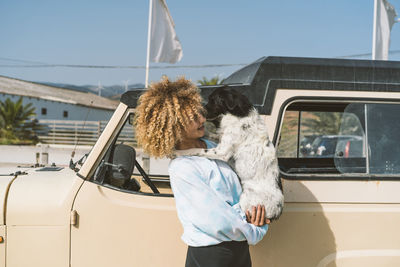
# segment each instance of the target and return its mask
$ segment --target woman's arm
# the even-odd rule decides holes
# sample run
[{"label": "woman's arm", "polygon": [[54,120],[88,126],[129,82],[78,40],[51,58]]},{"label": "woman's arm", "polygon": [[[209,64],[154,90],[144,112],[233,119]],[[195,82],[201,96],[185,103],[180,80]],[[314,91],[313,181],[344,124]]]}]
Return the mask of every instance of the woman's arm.
[{"label": "woman's arm", "polygon": [[258,227],[250,223],[246,223],[245,216],[240,215],[237,210],[218,196],[207,183],[207,181],[203,174],[189,158],[180,158],[175,160],[170,166],[170,175],[171,185],[174,193],[178,211],[178,215],[188,221],[194,226],[206,234],[221,240],[241,240],[246,239],[249,244],[255,244],[261,240],[267,231],[268,225]]}]

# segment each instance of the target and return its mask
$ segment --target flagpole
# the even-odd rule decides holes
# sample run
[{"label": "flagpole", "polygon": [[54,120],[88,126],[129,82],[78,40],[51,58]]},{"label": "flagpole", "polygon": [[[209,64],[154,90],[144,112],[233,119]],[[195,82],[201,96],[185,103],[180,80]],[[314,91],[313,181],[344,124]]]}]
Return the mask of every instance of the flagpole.
[{"label": "flagpole", "polygon": [[151,31],[152,13],[152,4],[153,0],[149,0],[149,10],[148,29],[148,33],[147,48],[146,67],[145,86],[145,88],[148,88],[149,68],[150,58],[150,47]]},{"label": "flagpole", "polygon": [[372,60],[375,60],[376,58],[376,38],[377,20],[377,11],[378,13],[377,7],[378,3],[376,2],[379,0],[374,0],[374,8],[373,25],[373,30],[372,47]]}]

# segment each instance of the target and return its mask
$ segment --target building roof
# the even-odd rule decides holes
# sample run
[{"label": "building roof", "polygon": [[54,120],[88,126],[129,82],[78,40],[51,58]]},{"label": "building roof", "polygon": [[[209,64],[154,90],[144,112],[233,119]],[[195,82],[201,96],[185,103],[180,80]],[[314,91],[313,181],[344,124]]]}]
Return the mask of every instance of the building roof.
[{"label": "building roof", "polygon": [[45,85],[16,79],[3,76],[0,76],[0,93],[10,94],[19,96],[32,97],[45,100],[65,103],[110,110],[114,110],[120,102],[99,96],[92,93],[82,92]]}]

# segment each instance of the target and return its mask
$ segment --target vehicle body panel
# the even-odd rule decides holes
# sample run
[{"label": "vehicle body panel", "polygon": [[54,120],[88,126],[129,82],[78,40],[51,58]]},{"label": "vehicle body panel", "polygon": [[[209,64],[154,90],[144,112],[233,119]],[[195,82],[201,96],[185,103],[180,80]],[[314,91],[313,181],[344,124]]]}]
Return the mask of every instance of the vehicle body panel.
[{"label": "vehicle body panel", "polygon": [[42,226],[36,225],[12,226],[7,226],[7,252],[6,256],[7,260],[7,266],[22,266],[61,267],[65,267],[69,266],[69,236],[70,228],[68,224],[63,225],[46,225]]},{"label": "vehicle body panel", "polygon": [[154,196],[126,193],[103,187],[91,182],[85,182],[80,190],[74,205],[79,217],[79,221],[77,226],[72,227],[71,232],[72,243],[71,252],[71,264],[75,267],[98,266],[172,266],[184,266],[186,251],[186,246],[180,238],[182,234],[182,229],[176,213],[174,198],[170,197]]},{"label": "vehicle body panel", "polygon": [[[285,203],[285,210],[279,221],[272,223],[266,237],[258,244],[250,249],[254,266],[331,266],[399,266],[400,262],[400,233],[396,230],[400,217],[400,205],[386,204],[339,204],[301,203]],[[378,264],[370,258],[379,255],[379,261],[387,265]]]},{"label": "vehicle body panel", "polygon": [[9,189],[7,205],[7,225],[19,226],[50,225],[65,225],[67,221],[69,223],[71,207],[76,193],[84,179],[79,178],[73,170],[65,168],[60,171],[33,171],[28,175],[22,175],[17,177]]},{"label": "vehicle body panel", "polygon": [[6,249],[7,266],[61,266],[69,266],[70,217],[72,204],[76,194],[83,181],[73,170],[68,169],[64,169],[60,171],[42,171],[32,170],[29,175],[22,175],[17,177],[9,189],[6,220],[7,224],[7,251]]},{"label": "vehicle body panel", "polygon": [[6,261],[6,245],[5,241],[6,237],[6,226],[4,225],[0,225],[0,236],[3,237],[4,241],[1,243],[0,244],[0,267],[5,267]]},{"label": "vehicle body panel", "polygon": [[9,187],[14,179],[15,179],[15,176],[1,176],[0,179],[0,225],[4,225],[5,223],[5,218],[4,218],[6,208],[8,189],[9,191]]}]

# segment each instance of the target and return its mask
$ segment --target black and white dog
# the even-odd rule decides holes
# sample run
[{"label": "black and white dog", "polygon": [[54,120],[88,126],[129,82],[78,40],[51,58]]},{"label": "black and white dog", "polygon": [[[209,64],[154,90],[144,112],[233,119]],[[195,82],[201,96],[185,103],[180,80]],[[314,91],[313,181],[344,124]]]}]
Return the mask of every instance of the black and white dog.
[{"label": "black and white dog", "polygon": [[207,120],[211,121],[216,125],[220,140],[218,146],[212,149],[205,150],[201,149],[191,149],[185,152],[187,154],[202,156],[209,158],[222,160],[230,163],[235,170],[241,181],[243,190],[240,200],[240,206],[243,211],[250,210],[254,206],[261,205],[265,205],[265,217],[271,220],[278,219],[282,212],[284,200],[275,149],[268,136],[266,123],[261,117],[256,110],[245,96],[234,90],[226,87],[218,88],[209,96],[207,105],[205,106],[207,113]]}]

